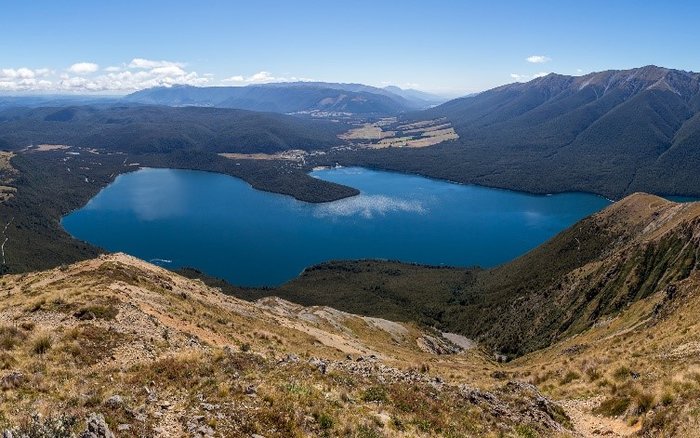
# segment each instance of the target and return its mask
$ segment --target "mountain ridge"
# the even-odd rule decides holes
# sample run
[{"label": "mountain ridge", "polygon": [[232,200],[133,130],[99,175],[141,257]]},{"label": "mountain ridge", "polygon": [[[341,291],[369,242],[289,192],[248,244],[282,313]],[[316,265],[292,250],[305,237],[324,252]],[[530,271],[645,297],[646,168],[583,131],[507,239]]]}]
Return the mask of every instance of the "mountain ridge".
[{"label": "mountain ridge", "polygon": [[281,83],[257,84],[236,87],[232,86],[200,87],[181,85],[177,86],[152,88],[138,91],[123,98],[124,102],[178,106],[206,106],[286,113],[310,113],[314,112],[337,113],[349,113],[359,115],[392,115],[412,110],[427,108],[435,103],[414,95],[406,95],[395,93],[389,90],[360,84],[346,83],[311,82],[285,82]]},{"label": "mountain ridge", "polygon": [[430,109],[405,115],[399,123],[416,122],[446,118],[460,138],[430,148],[378,150],[367,152],[342,151],[327,159],[349,164],[415,173],[455,181],[543,194],[570,191],[592,192],[615,200],[638,191],[667,195],[700,196],[700,181],[694,175],[700,161],[700,74],[650,66],[629,70],[613,70],[581,76],[568,76],[552,74],[523,83],[508,84],[469,97],[456,99]]}]

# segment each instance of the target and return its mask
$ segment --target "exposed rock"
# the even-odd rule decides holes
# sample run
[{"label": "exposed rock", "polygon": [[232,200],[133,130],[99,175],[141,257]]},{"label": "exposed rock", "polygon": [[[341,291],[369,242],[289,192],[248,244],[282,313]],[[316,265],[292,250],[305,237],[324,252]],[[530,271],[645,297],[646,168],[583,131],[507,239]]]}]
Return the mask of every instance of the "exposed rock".
[{"label": "exposed rock", "polygon": [[312,358],[309,360],[309,364],[318,369],[322,374],[326,374],[327,368],[327,362],[323,360],[316,358]]},{"label": "exposed rock", "polygon": [[123,406],[124,404],[123,398],[119,395],[114,394],[105,401],[105,405],[113,409],[119,408]]},{"label": "exposed rock", "polygon": [[278,361],[278,365],[279,364],[298,363],[300,360],[298,356],[296,354],[288,353],[283,358]]},{"label": "exposed rock", "polygon": [[516,424],[538,424],[551,430],[564,431],[570,424],[570,419],[562,408],[541,394],[534,385],[522,382],[511,381],[494,393],[475,389],[465,385],[460,385],[460,391],[464,397],[472,403],[490,411],[493,415],[501,418],[508,419]]},{"label": "exposed rock", "polygon": [[576,355],[586,350],[589,346],[585,344],[576,344],[562,350],[562,353],[571,356]]},{"label": "exposed rock", "polygon": [[115,436],[110,430],[102,414],[91,413],[87,420],[86,429],[80,434],[80,438],[114,438]]},{"label": "exposed rock", "polygon": [[213,411],[217,410],[219,407],[218,405],[202,402],[200,404],[203,410],[210,412]]},{"label": "exposed rock", "polygon": [[447,354],[454,354],[462,351],[462,349],[448,340],[428,335],[425,335],[418,338],[416,342],[420,349],[428,353],[440,355]]},{"label": "exposed rock", "polygon": [[22,384],[24,380],[24,375],[19,372],[14,371],[4,376],[0,380],[0,388],[6,390],[16,388]]}]

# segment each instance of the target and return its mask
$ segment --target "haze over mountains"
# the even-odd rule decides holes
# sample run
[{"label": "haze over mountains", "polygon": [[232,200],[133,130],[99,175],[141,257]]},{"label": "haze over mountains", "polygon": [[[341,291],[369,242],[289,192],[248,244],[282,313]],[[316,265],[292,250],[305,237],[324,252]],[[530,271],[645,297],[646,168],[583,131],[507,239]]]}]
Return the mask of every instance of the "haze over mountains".
[{"label": "haze over mountains", "polygon": [[124,100],[128,102],[174,106],[209,106],[271,112],[287,113],[321,111],[328,112],[341,112],[357,114],[395,114],[411,110],[424,109],[446,101],[440,97],[414,90],[403,90],[397,87],[378,88],[360,84],[347,84],[316,82],[295,82],[291,83],[278,83],[240,87],[203,87],[183,86],[161,87],[143,90],[125,97]]}]

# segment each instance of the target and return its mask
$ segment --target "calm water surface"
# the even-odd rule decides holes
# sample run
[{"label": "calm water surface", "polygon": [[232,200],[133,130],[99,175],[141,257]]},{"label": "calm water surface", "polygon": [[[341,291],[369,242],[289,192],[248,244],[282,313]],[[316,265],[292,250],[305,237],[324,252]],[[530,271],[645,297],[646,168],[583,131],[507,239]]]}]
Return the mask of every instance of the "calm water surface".
[{"label": "calm water surface", "polygon": [[112,251],[121,251],[169,267],[191,266],[239,285],[277,285],[296,276],[307,266],[331,259],[382,258],[439,265],[474,266],[490,267],[510,260],[535,247],[578,220],[609,205],[609,201],[591,194],[577,193],[537,196],[517,192],[456,184],[410,175],[355,168],[340,168],[312,172],[312,176],[358,188],[362,192],[359,196],[325,204],[308,204],[285,196],[256,190],[241,180],[220,174],[172,169],[146,169],[120,176],[82,208],[65,217],[61,223],[73,236]]}]

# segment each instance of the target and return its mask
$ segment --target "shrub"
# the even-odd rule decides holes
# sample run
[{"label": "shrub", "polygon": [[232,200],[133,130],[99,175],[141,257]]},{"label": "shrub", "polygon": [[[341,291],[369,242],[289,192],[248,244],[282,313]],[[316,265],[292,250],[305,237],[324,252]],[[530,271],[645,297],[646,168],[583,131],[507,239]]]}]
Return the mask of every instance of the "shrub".
[{"label": "shrub", "polygon": [[105,305],[91,305],[80,308],[77,312],[73,313],[75,317],[80,320],[89,320],[98,319],[111,320],[115,318],[118,314],[118,310],[115,306],[111,305],[103,306]]},{"label": "shrub", "polygon": [[519,425],[515,427],[515,429],[517,436],[525,438],[535,438],[539,437],[539,435],[532,427],[525,425]]},{"label": "shrub", "polygon": [[357,429],[355,436],[358,438],[379,438],[384,437],[376,428],[365,425],[360,425]]},{"label": "shrub", "polygon": [[383,387],[379,386],[374,386],[367,388],[364,392],[362,396],[362,400],[366,402],[384,402],[388,400],[386,391]]},{"label": "shrub", "polygon": [[628,378],[631,374],[631,372],[629,368],[624,366],[619,366],[613,373],[613,377],[617,380],[624,380]]},{"label": "shrub", "polygon": [[23,330],[28,332],[33,330],[35,326],[34,322],[30,321],[25,321],[20,323],[20,328]]},{"label": "shrub", "polygon": [[26,338],[26,334],[21,331],[15,327],[11,326],[2,326],[0,329],[0,350],[12,350],[18,345]]},{"label": "shrub", "polygon": [[14,366],[17,362],[15,358],[14,358],[12,354],[5,352],[0,352],[0,370],[5,370],[10,368]]},{"label": "shrub", "polygon": [[599,414],[611,417],[615,417],[624,414],[630,405],[631,401],[628,397],[619,397],[615,396],[609,398],[605,400],[596,408],[592,411],[596,414]]},{"label": "shrub", "polygon": [[317,414],[317,420],[321,429],[324,430],[328,430],[333,428],[334,422],[331,416],[325,413],[319,413],[321,414]]},{"label": "shrub", "polygon": [[654,396],[651,394],[646,392],[642,392],[635,395],[635,402],[637,406],[636,411],[637,414],[641,414],[645,413],[651,409],[654,403]]},{"label": "shrub", "polygon": [[568,371],[563,377],[560,381],[560,384],[563,385],[569,384],[571,382],[580,378],[580,375],[574,371]]},{"label": "shrub", "polygon": [[42,334],[35,338],[32,343],[31,350],[34,354],[43,355],[49,351],[52,346],[52,338],[47,334]]},{"label": "shrub", "polygon": [[670,393],[664,393],[660,401],[660,403],[664,406],[669,406],[673,403],[674,399],[674,396]]},{"label": "shrub", "polygon": [[33,313],[40,311],[46,303],[46,300],[43,298],[36,301],[28,306],[27,309],[28,312]]},{"label": "shrub", "polygon": [[73,427],[77,424],[77,418],[63,414],[57,417],[50,417],[43,419],[37,414],[32,414],[30,419],[19,426],[11,429],[12,433],[10,436],[26,437],[35,437],[40,438],[44,437],[61,438],[67,438],[75,436],[72,431]]},{"label": "shrub", "polygon": [[588,378],[591,382],[593,382],[597,380],[601,377],[601,375],[597,368],[593,367],[589,367],[591,368],[586,369],[586,374]]}]

